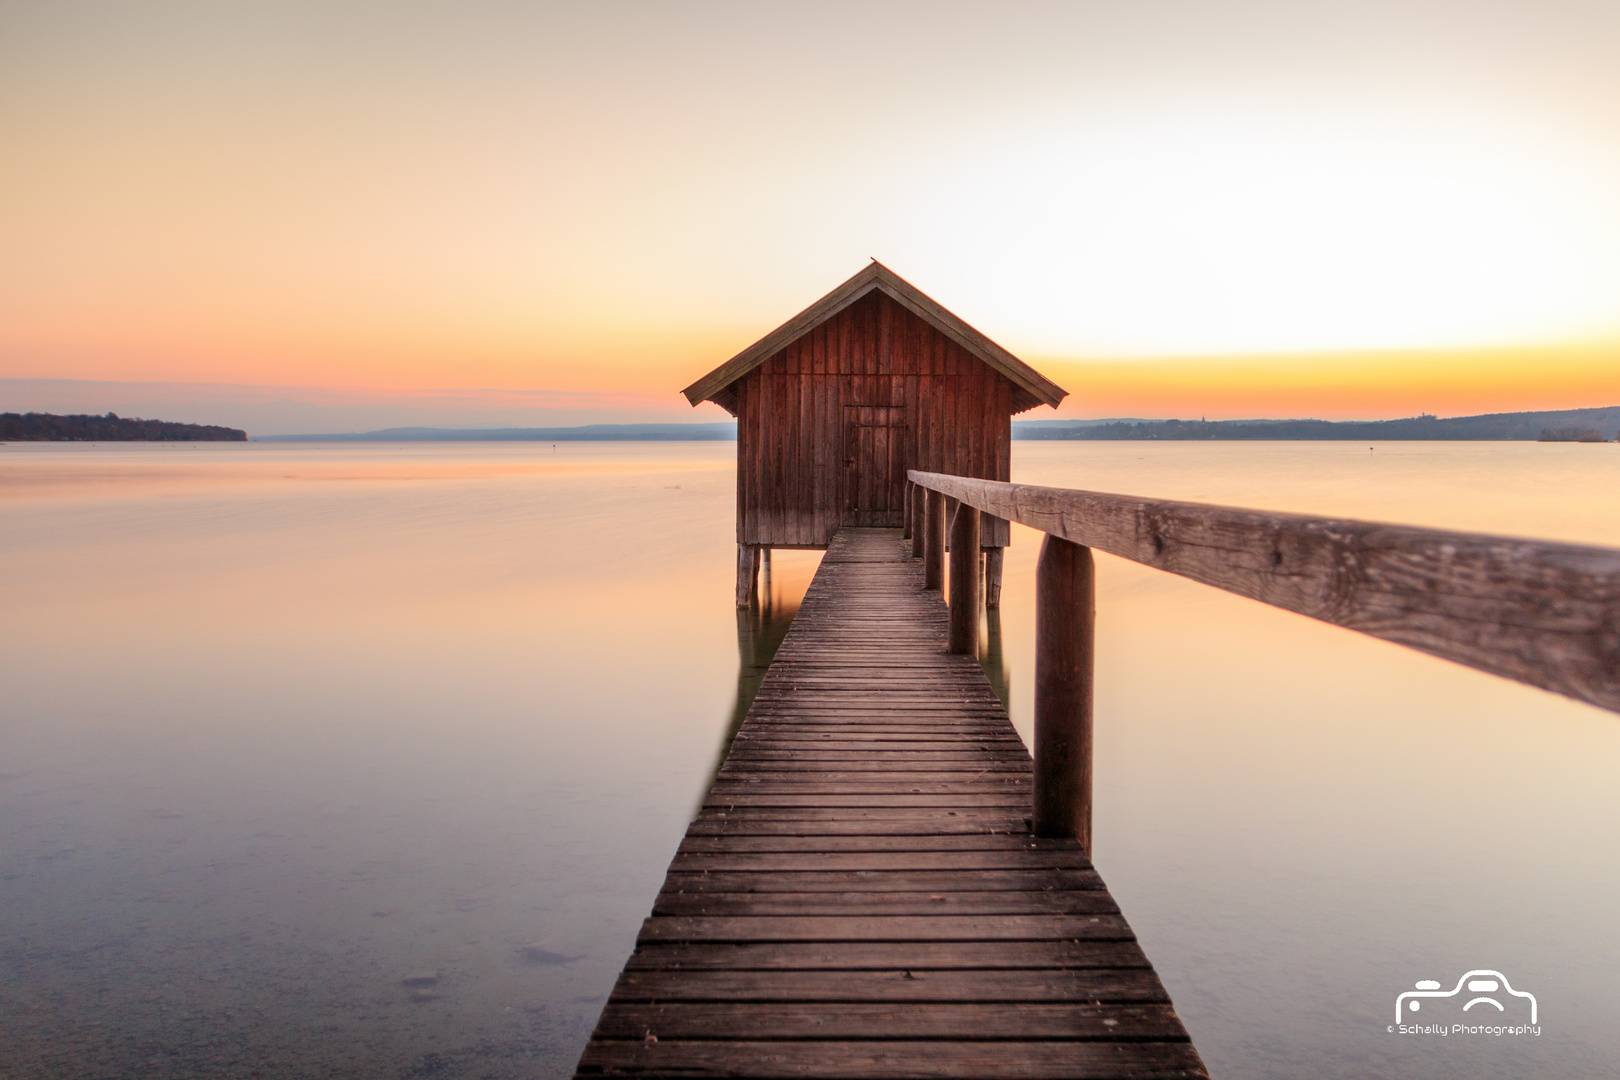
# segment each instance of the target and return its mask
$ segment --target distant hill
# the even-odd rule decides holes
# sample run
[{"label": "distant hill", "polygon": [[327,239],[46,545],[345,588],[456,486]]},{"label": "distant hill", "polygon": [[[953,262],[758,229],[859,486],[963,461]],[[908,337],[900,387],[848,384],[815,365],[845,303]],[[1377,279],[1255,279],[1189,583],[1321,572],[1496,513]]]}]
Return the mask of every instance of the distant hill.
[{"label": "distant hill", "polygon": [[1093,427],[1112,424],[1149,424],[1163,422],[1159,420],[1144,418],[1117,417],[1113,418],[1083,420],[1065,419],[1019,420],[1013,421],[1013,438],[1046,437],[1053,436],[1042,436],[1020,435],[1019,432],[1062,430]]},{"label": "distant hill", "polygon": [[247,441],[246,431],[219,426],[188,424],[136,418],[121,418],[110,412],[102,416],[82,415],[61,415],[32,413],[0,413],[0,441]]},{"label": "distant hill", "polygon": [[254,441],[285,442],[521,441],[736,441],[736,425],[731,422],[712,423],[628,424],[596,424],[573,427],[550,428],[453,429],[425,427],[401,427],[361,433],[258,436]]},{"label": "distant hill", "polygon": [[1620,429],[1620,405],[1602,408],[1493,414],[1447,418],[1428,415],[1399,420],[1335,422],[1315,419],[1214,421],[1144,420],[1013,422],[1012,438],[1023,440],[1050,439],[1081,440],[1336,440],[1375,441],[1442,440],[1475,440],[1570,441],[1576,432],[1598,434],[1612,440]]}]

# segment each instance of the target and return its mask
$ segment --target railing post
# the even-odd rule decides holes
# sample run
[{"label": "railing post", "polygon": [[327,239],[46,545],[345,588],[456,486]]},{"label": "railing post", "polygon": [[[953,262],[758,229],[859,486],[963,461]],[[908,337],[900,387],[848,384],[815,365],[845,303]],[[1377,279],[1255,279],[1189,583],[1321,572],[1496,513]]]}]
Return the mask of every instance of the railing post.
[{"label": "railing post", "polygon": [[926,510],[928,491],[919,485],[913,484],[913,495],[910,507],[910,534],[912,542],[912,558],[922,558],[925,552]]},{"label": "railing post", "polygon": [[980,547],[980,511],[964,502],[959,503],[952,523],[950,553],[949,651],[954,654],[976,655],[978,643],[978,615],[980,604],[980,568],[982,555]]},{"label": "railing post", "polygon": [[929,488],[926,492],[926,511],[924,556],[925,566],[925,588],[929,590],[942,590],[944,581],[945,527],[945,495]]},{"label": "railing post", "polygon": [[912,539],[913,533],[913,525],[911,509],[915,490],[915,486],[911,481],[907,480],[904,485],[903,494],[903,539]]},{"label": "railing post", "polygon": [[738,548],[736,591],[736,605],[739,609],[747,607],[756,590],[755,585],[759,563],[759,551],[758,546],[739,543]]},{"label": "railing post", "polygon": [[1032,824],[1036,836],[1076,838],[1089,854],[1092,841],[1094,621],[1094,567],[1091,549],[1048,534],[1042,544],[1036,578],[1034,810]]}]

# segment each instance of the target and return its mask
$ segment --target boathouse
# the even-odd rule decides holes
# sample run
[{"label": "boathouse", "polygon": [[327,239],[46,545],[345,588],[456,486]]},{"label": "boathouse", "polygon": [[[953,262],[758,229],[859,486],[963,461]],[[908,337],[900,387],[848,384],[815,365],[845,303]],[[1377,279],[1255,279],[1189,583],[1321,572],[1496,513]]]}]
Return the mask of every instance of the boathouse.
[{"label": "boathouse", "polygon": [[[1055,406],[1068,393],[877,261],[873,262],[797,315],[682,391],[693,405],[712,400],[738,419],[737,480],[738,603],[752,596],[761,554],[775,548],[826,548],[840,526],[903,527],[907,469],[1002,481],[1009,480],[1011,416],[1041,405]],[[1006,521],[987,517],[980,539],[995,577],[1010,533]]]}]

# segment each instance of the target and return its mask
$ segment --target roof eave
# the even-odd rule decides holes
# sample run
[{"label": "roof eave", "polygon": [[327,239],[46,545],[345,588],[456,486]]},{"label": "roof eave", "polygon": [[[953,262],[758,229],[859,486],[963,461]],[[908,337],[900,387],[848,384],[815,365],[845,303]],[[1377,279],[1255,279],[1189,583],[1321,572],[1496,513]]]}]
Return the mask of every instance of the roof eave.
[{"label": "roof eave", "polygon": [[935,327],[956,343],[995,369],[1043,403],[1055,408],[1068,392],[1044,376],[897,275],[874,262],[892,281],[879,280],[878,289]]},{"label": "roof eave", "polygon": [[870,264],[791,319],[682,391],[693,406],[711,399],[783,347],[875,289],[882,292],[918,316],[1042,403],[1055,408],[1068,393],[874,259]]},{"label": "roof eave", "polygon": [[877,273],[881,265],[874,261],[789,320],[682,391],[693,406],[707,400],[789,343],[876,288]]}]

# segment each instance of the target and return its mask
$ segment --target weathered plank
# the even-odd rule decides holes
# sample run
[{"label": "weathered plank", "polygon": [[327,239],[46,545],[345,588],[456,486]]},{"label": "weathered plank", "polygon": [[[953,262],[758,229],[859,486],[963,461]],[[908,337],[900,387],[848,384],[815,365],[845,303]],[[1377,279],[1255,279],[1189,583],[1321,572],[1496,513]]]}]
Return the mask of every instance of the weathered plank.
[{"label": "weathered plank", "polygon": [[826,822],[865,820],[875,822],[903,823],[908,821],[933,825],[947,825],[952,823],[943,818],[961,818],[985,822],[1013,820],[1025,821],[1028,815],[1019,818],[1017,811],[1004,808],[965,808],[942,811],[938,808],[896,807],[733,807],[712,806],[704,808],[703,815],[708,818],[758,822],[771,821],[803,821]]},{"label": "weathered plank", "polygon": [[1070,915],[1115,914],[1119,909],[1103,889],[1035,891],[973,891],[969,874],[967,880],[929,892],[850,891],[846,892],[753,890],[748,892],[716,893],[663,892],[654,900],[653,916],[735,916],[795,918],[809,916],[863,917],[877,915],[907,916],[976,915]]},{"label": "weathered plank", "polygon": [[695,1041],[643,1038],[639,1040],[593,1040],[581,1061],[581,1074],[707,1077],[730,1076],[777,1080],[818,1076],[838,1080],[961,1078],[965,1080],[1044,1080],[1082,1076],[1102,1080],[1173,1080],[1208,1076],[1189,1042],[940,1041],[882,1040],[836,1042],[782,1041]]},{"label": "weathered plank", "polygon": [[844,871],[806,871],[795,873],[765,873],[745,871],[671,871],[664,884],[669,893],[782,892],[881,892],[937,894],[943,890],[1024,891],[1102,889],[1102,881],[1094,870],[1074,868],[995,871],[966,871],[954,868],[946,870],[897,871],[888,869]]},{"label": "weathered plank", "polygon": [[960,1039],[965,1030],[982,1039],[1124,1040],[1175,1040],[1181,1038],[1181,1025],[1170,1006],[1156,1004],[1008,1003],[916,1003],[899,1010],[890,1003],[661,1002],[656,1004],[626,1003],[614,1011],[603,1033],[617,1039],[643,1039],[649,1033],[660,1039],[729,1039],[743,1023],[759,1039],[904,1039],[939,1040]]},{"label": "weathered plank", "polygon": [[1620,713],[1620,550],[1423,528],[1015,484],[914,471],[909,478],[932,491],[1053,535],[1317,619]]},{"label": "weathered plank", "polygon": [[1082,940],[1091,937],[1120,937],[1124,923],[1118,915],[946,915],[917,916],[805,916],[754,918],[743,916],[675,916],[650,918],[644,923],[639,941],[732,941],[736,942],[777,941],[907,941],[934,942]]},{"label": "weathered plank", "polygon": [[[1028,801],[1030,785],[1015,774],[977,776],[966,772],[954,773],[874,773],[866,780],[855,779],[863,774],[834,773],[802,774],[786,780],[781,773],[768,773],[769,780],[747,779],[748,772],[734,771],[717,778],[706,802],[719,803],[744,795],[762,797],[785,795],[806,798],[822,795],[849,798],[902,795],[958,798],[988,795],[1019,800],[1018,806]],[[819,782],[812,778],[822,776],[848,777],[834,782]],[[923,780],[914,777],[954,777],[954,780]]]},{"label": "weathered plank", "polygon": [[808,971],[813,970],[917,970],[1131,968],[1152,966],[1127,931],[1121,939],[1096,938],[1081,941],[904,943],[793,942],[787,943],[640,943],[626,964],[627,969],[699,970],[703,969]]},{"label": "weathered plank", "polygon": [[934,970],[903,968],[883,971],[803,971],[786,981],[776,972],[721,970],[655,970],[623,972],[612,993],[615,1001],[779,1001],[787,997],[800,1002],[830,1001],[851,1002],[1103,1002],[1167,1003],[1166,992],[1150,968],[1108,969]]},{"label": "weathered plank", "polygon": [[966,772],[976,775],[997,776],[1006,773],[1027,774],[1027,762],[1004,755],[976,770],[972,763],[958,762],[930,764],[926,761],[875,761],[860,757],[825,761],[817,755],[802,754],[745,766],[728,759],[721,772],[731,771],[739,775],[789,775],[816,772],[853,776],[865,772],[899,776],[939,773],[953,775]]},{"label": "weathered plank", "polygon": [[1028,824],[1028,814],[959,814],[942,821],[936,817],[908,813],[904,816],[887,815],[837,816],[822,814],[812,817],[800,816],[765,819],[755,816],[706,815],[694,821],[687,832],[689,842],[710,837],[742,842],[751,839],[798,842],[824,838],[830,841],[878,842],[883,841],[926,841],[932,839],[969,839],[1010,835],[1024,830]]},{"label": "weathered plank", "polygon": [[[818,821],[807,836],[804,823],[788,823],[795,831],[790,834],[779,834],[773,830],[776,823],[719,822],[711,822],[718,827],[747,827],[745,835],[720,835],[689,830],[679,849],[682,853],[712,852],[729,854],[751,852],[880,852],[947,851],[1030,851],[1029,837],[999,831],[959,834],[945,826],[922,825],[909,832],[882,833],[871,829],[850,833],[835,832]],[[765,823],[773,827],[769,832],[764,827]],[[982,872],[982,868],[973,868],[974,873]]]},{"label": "weathered plank", "polygon": [[1087,869],[1091,865],[1078,847],[1066,850],[1048,851],[1013,850],[1008,851],[896,852],[852,853],[848,852],[762,853],[732,852],[699,854],[682,851],[672,860],[671,869],[686,872],[716,871],[721,870],[789,873],[813,870],[829,871],[957,869],[967,871],[1018,869]]}]

